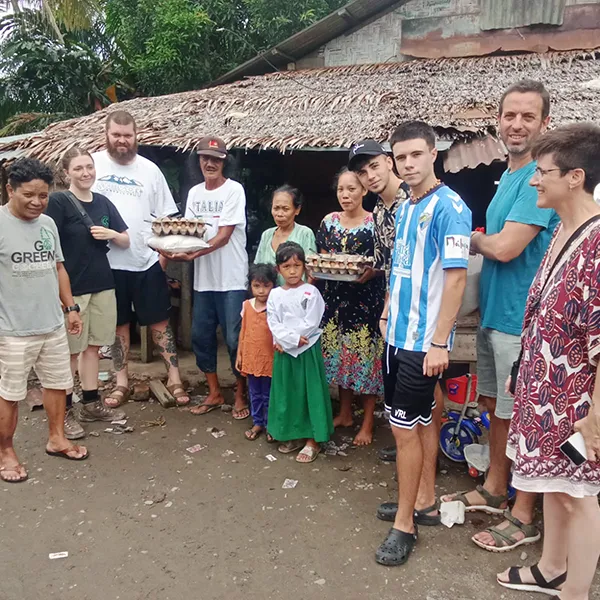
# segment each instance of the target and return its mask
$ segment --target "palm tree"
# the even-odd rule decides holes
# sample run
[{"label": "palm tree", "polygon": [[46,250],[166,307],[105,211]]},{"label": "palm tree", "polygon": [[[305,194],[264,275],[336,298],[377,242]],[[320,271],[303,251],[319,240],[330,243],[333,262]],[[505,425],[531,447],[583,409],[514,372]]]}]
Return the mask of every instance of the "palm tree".
[{"label": "palm tree", "polygon": [[60,41],[65,42],[59,26],[59,22],[67,30],[77,29],[82,30],[91,28],[94,18],[100,13],[100,0],[0,0],[0,8],[17,13],[22,12],[23,8],[38,9],[43,16],[51,30]]}]

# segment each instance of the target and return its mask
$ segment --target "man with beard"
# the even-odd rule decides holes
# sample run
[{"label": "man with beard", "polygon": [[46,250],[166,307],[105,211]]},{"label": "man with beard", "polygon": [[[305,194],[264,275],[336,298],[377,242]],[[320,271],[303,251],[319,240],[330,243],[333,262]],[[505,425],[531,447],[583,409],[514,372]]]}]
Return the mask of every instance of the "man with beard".
[{"label": "man with beard", "polygon": [[116,386],[104,400],[107,406],[115,408],[127,401],[129,394],[128,371],[128,359],[130,344],[130,326],[133,306],[139,325],[150,327],[154,344],[159,351],[168,371],[167,388],[180,406],[188,404],[189,398],[181,382],[174,334],[169,323],[170,295],[166,278],[157,253],[147,246],[147,240],[152,236],[151,223],[154,218],[172,215],[178,212],[164,176],[156,165],[137,153],[136,125],[133,116],[127,112],[119,110],[109,114],[106,121],[106,150],[94,154],[97,177],[93,190],[108,197],[116,207],[127,225],[131,243],[128,249],[111,244],[108,257],[115,279],[117,307],[117,321],[116,338],[112,350],[112,357],[116,374]]},{"label": "man with beard", "polygon": [[186,218],[202,218],[209,226],[207,235],[209,248],[192,253],[163,253],[167,258],[180,261],[194,261],[194,306],[192,332],[192,342],[198,368],[205,374],[210,392],[202,404],[191,409],[192,414],[204,415],[220,407],[224,401],[217,373],[217,326],[221,328],[228,350],[232,369],[237,379],[234,407],[232,415],[237,421],[248,418],[250,411],[244,398],[245,380],[235,367],[241,323],[242,305],[247,296],[248,259],[246,249],[246,199],[243,185],[223,175],[228,152],[224,141],[217,137],[208,136],[199,141],[197,151],[204,182],[193,187],[189,192],[186,207]]},{"label": "man with beard", "polygon": [[529,185],[537,166],[531,155],[531,148],[538,137],[544,133],[549,123],[550,97],[542,83],[523,79],[504,91],[499,108],[499,133],[508,150],[508,169],[502,176],[497,191],[488,208],[486,216],[486,233],[473,232],[470,251],[484,255],[480,284],[480,328],[477,341],[477,392],[490,414],[490,467],[485,483],[470,492],[446,496],[443,501],[460,500],[469,512],[481,511],[490,514],[505,514],[506,520],[475,535],[472,539],[478,546],[490,551],[503,552],[540,540],[540,533],[532,523],[536,495],[518,491],[512,512],[507,507],[507,493],[511,464],[506,455],[507,437],[515,399],[504,389],[513,364],[517,360],[521,349],[520,335],[529,288],[547,248],[558,219],[554,210],[537,208],[537,190]]}]

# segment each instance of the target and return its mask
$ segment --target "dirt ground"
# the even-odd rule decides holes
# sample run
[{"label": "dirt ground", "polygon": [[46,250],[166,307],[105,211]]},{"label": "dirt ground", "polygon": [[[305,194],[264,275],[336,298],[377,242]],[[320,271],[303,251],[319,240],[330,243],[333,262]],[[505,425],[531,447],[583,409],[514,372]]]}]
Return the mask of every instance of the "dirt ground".
[{"label": "dirt ground", "polygon": [[[391,432],[381,423],[373,447],[348,451],[348,456],[321,456],[311,465],[301,465],[280,454],[263,439],[250,444],[242,435],[249,421],[233,422],[230,413],[215,411],[199,418],[182,409],[165,410],[157,403],[127,404],[128,421],[136,430],[120,435],[103,431],[108,424],[87,424],[86,431],[99,433],[84,440],[91,452],[90,460],[78,464],[44,455],[45,415],[42,410],[31,413],[23,404],[16,443],[31,479],[20,485],[0,484],[0,566],[0,600],[206,600],[333,599],[484,600],[529,600],[535,596],[503,590],[495,582],[495,573],[517,563],[530,563],[539,556],[540,546],[524,548],[528,556],[522,562],[520,550],[506,555],[490,554],[474,546],[468,538],[492,520],[482,516],[469,516],[466,526],[422,528],[416,552],[404,567],[388,568],[375,564],[374,552],[390,526],[374,518],[378,503],[395,498],[394,467],[377,461],[377,449],[391,442]],[[465,468],[443,462],[438,481],[440,493],[471,487]],[[185,376],[198,378],[191,358],[183,359]],[[160,364],[134,366],[137,373],[160,372]],[[281,489],[285,478],[299,480],[295,489]],[[68,551],[68,558],[49,560],[49,553]],[[226,434],[216,439],[206,429],[214,427]],[[338,443],[353,431],[345,430],[335,434]],[[589,598],[600,598],[599,580]],[[165,426],[146,426],[162,416]],[[185,450],[197,444],[203,448],[194,453]],[[276,455],[275,463],[265,459],[268,454]]]}]

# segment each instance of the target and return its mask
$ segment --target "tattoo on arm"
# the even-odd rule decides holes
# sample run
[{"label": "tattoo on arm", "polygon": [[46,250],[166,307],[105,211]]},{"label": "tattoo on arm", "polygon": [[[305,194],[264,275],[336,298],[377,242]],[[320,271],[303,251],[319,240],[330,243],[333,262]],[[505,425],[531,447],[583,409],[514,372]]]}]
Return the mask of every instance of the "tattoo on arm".
[{"label": "tattoo on arm", "polygon": [[177,351],[174,333],[170,325],[168,325],[165,331],[163,331],[152,329],[152,335],[154,343],[162,358],[167,368],[172,367],[178,367],[178,362]]},{"label": "tattoo on arm", "polygon": [[125,346],[125,342],[123,336],[116,335],[115,340],[111,348],[111,353],[113,361],[114,369],[117,371],[121,371],[125,368],[127,361]]}]

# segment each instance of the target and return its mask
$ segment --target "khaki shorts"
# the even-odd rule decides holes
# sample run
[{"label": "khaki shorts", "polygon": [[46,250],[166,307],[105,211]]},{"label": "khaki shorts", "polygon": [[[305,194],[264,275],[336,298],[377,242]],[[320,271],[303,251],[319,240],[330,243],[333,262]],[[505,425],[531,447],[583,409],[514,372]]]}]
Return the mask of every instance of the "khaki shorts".
[{"label": "khaki shorts", "polygon": [[13,336],[0,336],[0,397],[9,401],[20,401],[26,397],[28,377],[32,367],[44,389],[65,390],[74,386],[70,366],[70,357],[66,332],[64,326],[50,333],[41,335],[19,337]]},{"label": "khaki shorts", "polygon": [[75,302],[79,305],[81,310],[80,315],[83,326],[81,336],[68,335],[70,354],[79,354],[91,346],[99,346],[112,345],[114,341],[117,318],[117,311],[115,289],[74,297]]},{"label": "khaki shorts", "polygon": [[486,328],[480,328],[477,337],[477,391],[479,395],[496,399],[495,417],[505,420],[511,420],[515,398],[505,392],[505,384],[514,363],[518,358],[521,346],[521,337]]}]

